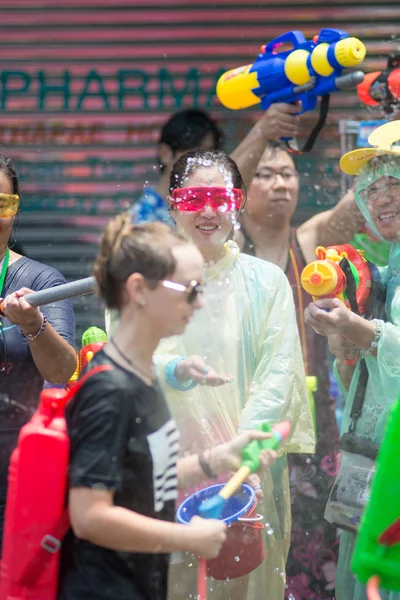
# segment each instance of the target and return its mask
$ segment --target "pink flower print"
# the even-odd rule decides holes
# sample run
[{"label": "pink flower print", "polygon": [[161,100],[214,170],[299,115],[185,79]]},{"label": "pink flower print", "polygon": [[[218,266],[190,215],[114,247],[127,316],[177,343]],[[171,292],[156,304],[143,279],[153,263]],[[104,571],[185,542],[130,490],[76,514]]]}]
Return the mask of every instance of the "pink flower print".
[{"label": "pink flower print", "polygon": [[304,468],[301,466],[294,466],[291,468],[290,479],[290,491],[292,502],[294,502],[294,498],[297,493],[316,499],[318,496],[316,491],[312,483],[308,480],[312,479],[316,472],[316,468],[312,466]]},{"label": "pink flower print", "polygon": [[340,462],[340,454],[331,454],[325,455],[321,460],[320,467],[330,477],[336,477],[339,470]]},{"label": "pink flower print", "polygon": [[291,578],[287,582],[287,588],[285,591],[285,598],[288,600],[320,600],[321,596],[312,591],[309,587],[310,583],[310,578],[304,572]]},{"label": "pink flower print", "polygon": [[292,536],[292,544],[294,549],[293,554],[296,560],[305,568],[311,571],[314,578],[320,580],[324,578],[323,565],[330,562],[335,561],[335,555],[334,551],[326,547],[325,538],[323,529],[318,529],[312,532],[308,532],[303,530],[297,530],[296,535]]}]

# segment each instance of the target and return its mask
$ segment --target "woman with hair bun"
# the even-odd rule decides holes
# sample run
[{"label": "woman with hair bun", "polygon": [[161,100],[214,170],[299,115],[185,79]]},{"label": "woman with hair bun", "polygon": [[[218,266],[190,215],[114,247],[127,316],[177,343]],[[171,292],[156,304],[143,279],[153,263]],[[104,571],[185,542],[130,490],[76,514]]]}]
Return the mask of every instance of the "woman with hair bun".
[{"label": "woman with hair bun", "polygon": [[[195,312],[202,306],[203,259],[200,252],[181,235],[160,222],[133,226],[128,214],[119,216],[109,223],[104,233],[94,271],[100,293],[108,309],[118,309],[120,322],[110,341],[91,361],[90,370],[101,364],[109,369],[91,375],[67,407],[66,418],[71,444],[69,478],[69,510],[72,529],[63,542],[62,572],[59,597],[63,600],[116,600],[166,600],[169,553],[175,551],[192,552],[207,559],[217,556],[226,536],[224,522],[196,517],[187,526],[173,523],[178,485],[192,485],[205,479],[204,464],[199,456],[193,455],[179,460],[179,436],[154,372],[152,356],[161,338],[182,333]],[[265,439],[269,434],[244,432],[233,440],[216,448],[209,458],[211,467],[216,473],[239,467],[241,449],[253,439]],[[266,468],[274,461],[275,452],[263,453],[263,463]]]}]

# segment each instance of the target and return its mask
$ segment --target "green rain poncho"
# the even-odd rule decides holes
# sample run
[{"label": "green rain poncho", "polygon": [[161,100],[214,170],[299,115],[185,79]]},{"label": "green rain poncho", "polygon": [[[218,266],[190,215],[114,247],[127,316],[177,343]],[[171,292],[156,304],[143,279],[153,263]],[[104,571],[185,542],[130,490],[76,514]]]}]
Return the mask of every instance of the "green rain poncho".
[{"label": "green rain poncho", "polygon": [[[291,434],[284,447],[285,452],[314,453],[314,434],[308,399],[303,361],[296,322],[292,291],[284,272],[274,265],[240,253],[235,242],[227,242],[223,259],[206,270],[205,306],[195,314],[183,335],[163,340],[156,353],[155,359],[158,372],[180,432],[182,454],[195,453],[232,438],[239,429],[251,428],[264,421],[271,423],[287,419],[291,422]],[[266,560],[251,574],[248,600],[282,600],[284,593],[284,574],[286,557],[290,541],[290,501],[288,476],[285,453],[272,468],[262,476],[264,499],[256,508],[268,525],[263,534],[266,546]],[[169,373],[176,363],[171,362],[180,357],[187,357],[200,354],[218,373],[232,374],[232,382],[218,387],[198,386],[183,392],[171,387]],[[186,557],[181,564],[175,556],[170,572],[170,598],[187,598],[176,593],[179,587],[184,595],[185,585],[195,598],[196,582],[193,560]],[[213,582],[209,585],[214,591],[210,599],[227,598],[228,585],[235,584],[236,579],[229,584]],[[190,489],[185,495],[193,493]]]},{"label": "green rain poncho", "polygon": [[[386,322],[381,321],[383,332],[379,342],[376,357],[365,358],[369,376],[362,413],[357,423],[356,433],[362,437],[380,444],[382,440],[386,419],[391,406],[398,399],[400,390],[400,243],[394,243],[391,247],[388,266],[380,269],[386,289]],[[355,544],[355,535],[342,531],[340,545],[336,589],[336,600],[366,600],[365,586],[356,581],[350,570],[350,566]],[[356,189],[356,202],[366,220],[379,238],[383,239],[375,227],[367,206],[360,197],[360,192],[384,175],[400,177],[400,158],[387,156],[372,159],[362,170],[358,177]],[[350,420],[350,413],[359,377],[359,364],[357,364],[349,389],[345,389],[335,365],[334,373],[344,394],[346,401],[343,418],[342,432],[348,431]],[[381,591],[382,600],[400,600],[400,594]]]}]

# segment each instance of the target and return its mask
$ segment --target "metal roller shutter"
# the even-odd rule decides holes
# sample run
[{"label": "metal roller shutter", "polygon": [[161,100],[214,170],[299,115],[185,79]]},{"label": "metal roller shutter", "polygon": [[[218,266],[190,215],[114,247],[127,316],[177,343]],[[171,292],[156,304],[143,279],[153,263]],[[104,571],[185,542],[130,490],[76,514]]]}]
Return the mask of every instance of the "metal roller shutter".
[{"label": "metal roller shutter", "polygon": [[[157,176],[155,144],[159,127],[171,113],[182,107],[199,106],[210,110],[221,123],[227,135],[227,149],[231,150],[260,113],[250,110],[233,113],[219,106],[214,94],[215,83],[220,73],[229,68],[253,62],[261,44],[291,29],[301,29],[307,37],[313,37],[323,26],[344,29],[367,43],[369,54],[364,67],[369,70],[384,68],[386,54],[399,46],[400,6],[398,0],[375,1],[313,0],[244,3],[240,0],[207,0],[187,2],[174,0],[70,0],[67,4],[54,0],[3,0],[1,10],[1,80],[0,143],[5,153],[17,159],[23,186],[23,208],[17,237],[28,256],[60,268],[68,280],[85,276],[90,272],[100,231],[109,217],[130,204],[145,182],[153,182]],[[336,202],[338,195],[337,157],[339,153],[338,120],[366,118],[369,112],[360,106],[354,91],[333,95],[329,118],[315,153],[298,159],[304,174],[299,219]],[[93,296],[75,301],[79,334],[90,325],[103,325],[102,310]],[[316,119],[316,113],[303,116],[302,135],[309,131]]]}]

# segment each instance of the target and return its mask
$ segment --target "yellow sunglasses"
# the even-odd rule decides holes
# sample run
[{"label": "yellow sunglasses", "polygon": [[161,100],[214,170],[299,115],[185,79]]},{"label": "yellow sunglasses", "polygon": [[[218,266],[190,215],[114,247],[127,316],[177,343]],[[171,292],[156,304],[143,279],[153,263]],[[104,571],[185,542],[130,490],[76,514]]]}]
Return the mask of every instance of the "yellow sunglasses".
[{"label": "yellow sunglasses", "polygon": [[19,195],[13,194],[8,194],[0,193],[0,218],[9,218],[13,216],[18,212],[20,201]]}]

